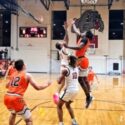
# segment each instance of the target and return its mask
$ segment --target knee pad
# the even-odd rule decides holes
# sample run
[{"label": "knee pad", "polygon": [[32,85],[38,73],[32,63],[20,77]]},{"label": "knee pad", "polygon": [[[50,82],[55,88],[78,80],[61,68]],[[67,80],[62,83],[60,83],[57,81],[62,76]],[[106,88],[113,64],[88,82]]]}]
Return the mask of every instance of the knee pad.
[{"label": "knee pad", "polygon": [[[27,108],[24,114],[23,113],[23,118],[26,120],[24,121],[29,120],[30,120],[31,114],[30,110],[28,109]],[[32,120],[31,121],[32,123]]]}]

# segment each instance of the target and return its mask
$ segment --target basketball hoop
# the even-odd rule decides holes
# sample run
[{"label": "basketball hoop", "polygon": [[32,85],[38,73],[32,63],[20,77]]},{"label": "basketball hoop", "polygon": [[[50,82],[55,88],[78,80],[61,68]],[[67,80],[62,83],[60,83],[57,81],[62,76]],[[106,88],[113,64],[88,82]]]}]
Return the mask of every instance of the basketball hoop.
[{"label": "basketball hoop", "polygon": [[94,43],[90,43],[89,48],[87,50],[88,55],[94,55],[95,53],[95,44]]},{"label": "basketball hoop", "polygon": [[98,0],[81,0],[81,3],[84,4],[96,4]]}]

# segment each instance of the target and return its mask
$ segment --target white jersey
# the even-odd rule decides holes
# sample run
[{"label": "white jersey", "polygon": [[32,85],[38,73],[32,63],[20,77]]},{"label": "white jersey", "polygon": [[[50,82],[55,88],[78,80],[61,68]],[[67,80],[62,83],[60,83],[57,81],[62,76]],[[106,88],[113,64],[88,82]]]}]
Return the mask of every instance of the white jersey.
[{"label": "white jersey", "polygon": [[61,50],[59,52],[61,61],[61,65],[66,65],[64,66],[68,65],[68,54],[67,49],[63,46]]},{"label": "white jersey", "polygon": [[75,68],[68,66],[66,66],[68,72],[66,77],[65,78],[65,88],[67,92],[75,92],[79,90],[79,86],[78,81],[79,71],[77,67]]}]

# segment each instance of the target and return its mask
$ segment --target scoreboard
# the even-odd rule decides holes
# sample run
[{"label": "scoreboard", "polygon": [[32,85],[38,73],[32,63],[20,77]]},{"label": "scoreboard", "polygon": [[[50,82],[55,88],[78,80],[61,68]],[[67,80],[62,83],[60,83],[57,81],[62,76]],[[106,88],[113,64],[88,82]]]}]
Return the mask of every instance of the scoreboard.
[{"label": "scoreboard", "polygon": [[19,30],[19,37],[26,38],[46,38],[47,36],[47,28],[45,27],[20,27]]}]

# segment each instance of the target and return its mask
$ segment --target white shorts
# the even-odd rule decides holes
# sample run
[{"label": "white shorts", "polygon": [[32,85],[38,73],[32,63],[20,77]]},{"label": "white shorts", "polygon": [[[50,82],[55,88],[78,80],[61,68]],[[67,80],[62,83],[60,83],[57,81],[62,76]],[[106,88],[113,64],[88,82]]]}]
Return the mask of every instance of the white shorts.
[{"label": "white shorts", "polygon": [[66,90],[65,90],[61,92],[59,96],[61,100],[66,101],[66,102],[73,101],[77,95],[78,93],[78,91],[67,92]]},{"label": "white shorts", "polygon": [[79,76],[84,77],[86,77],[88,75],[87,70],[88,69],[79,69]]}]

